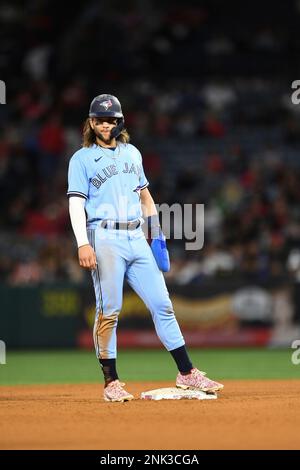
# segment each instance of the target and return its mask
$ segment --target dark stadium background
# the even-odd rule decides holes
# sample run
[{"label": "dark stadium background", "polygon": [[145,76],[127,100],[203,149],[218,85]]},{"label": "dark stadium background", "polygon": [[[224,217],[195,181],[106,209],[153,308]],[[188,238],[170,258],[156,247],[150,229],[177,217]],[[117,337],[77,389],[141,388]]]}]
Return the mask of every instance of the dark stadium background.
[{"label": "dark stadium background", "polygon": [[[205,204],[205,241],[203,250],[185,252],[183,240],[168,240],[173,268],[166,278],[178,318],[186,334],[187,343],[196,348],[210,346],[250,346],[290,348],[293,340],[300,338],[300,306],[299,293],[300,271],[300,125],[300,105],[292,103],[292,82],[300,78],[299,45],[300,1],[246,2],[196,1],[90,1],[70,3],[30,0],[25,2],[2,2],[0,9],[0,79],[6,83],[6,105],[0,105],[0,288],[1,294],[0,339],[6,343],[8,357],[21,358],[23,349],[80,348],[92,350],[93,294],[89,274],[79,268],[74,240],[70,227],[66,194],[68,160],[81,144],[81,130],[92,98],[99,93],[114,93],[121,101],[132,143],[141,150],[151,191],[157,204]],[[126,287],[119,329],[119,347],[159,347],[147,310]]]}]

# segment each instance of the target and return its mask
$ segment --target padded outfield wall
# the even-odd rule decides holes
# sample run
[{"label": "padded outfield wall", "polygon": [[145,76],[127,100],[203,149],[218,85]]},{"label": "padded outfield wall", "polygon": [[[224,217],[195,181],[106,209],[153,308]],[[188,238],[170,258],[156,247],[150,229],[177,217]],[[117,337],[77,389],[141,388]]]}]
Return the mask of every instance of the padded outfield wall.
[{"label": "padded outfield wall", "polygon": [[[290,346],[292,339],[299,337],[296,312],[299,310],[293,301],[293,291],[291,287],[280,281],[257,285],[251,285],[239,280],[224,279],[217,282],[207,282],[201,286],[182,286],[168,285],[176,315],[189,346],[254,346],[261,345]],[[93,349],[92,329],[95,310],[93,289],[88,285],[81,286],[64,284],[24,288],[0,286],[1,299],[0,338],[9,348],[78,347]],[[129,288],[125,285],[123,308],[119,318],[118,337],[118,346],[160,347],[160,342],[156,336],[150,314],[144,304]]]}]

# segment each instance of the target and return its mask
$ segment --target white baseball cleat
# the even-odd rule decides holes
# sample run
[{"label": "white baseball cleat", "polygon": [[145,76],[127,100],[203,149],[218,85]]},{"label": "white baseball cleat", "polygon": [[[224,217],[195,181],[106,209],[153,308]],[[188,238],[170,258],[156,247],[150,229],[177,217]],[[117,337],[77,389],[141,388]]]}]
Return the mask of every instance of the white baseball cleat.
[{"label": "white baseball cleat", "polygon": [[126,383],[122,383],[118,380],[115,380],[111,382],[104,388],[104,400],[110,402],[122,402],[129,401],[134,399],[134,396],[127,392],[123,387]]},{"label": "white baseball cleat", "polygon": [[176,387],[183,389],[196,390],[207,392],[215,392],[223,389],[224,385],[212,380],[205,376],[205,372],[200,371],[194,367],[188,375],[184,375],[179,372],[177,376],[176,383]]}]

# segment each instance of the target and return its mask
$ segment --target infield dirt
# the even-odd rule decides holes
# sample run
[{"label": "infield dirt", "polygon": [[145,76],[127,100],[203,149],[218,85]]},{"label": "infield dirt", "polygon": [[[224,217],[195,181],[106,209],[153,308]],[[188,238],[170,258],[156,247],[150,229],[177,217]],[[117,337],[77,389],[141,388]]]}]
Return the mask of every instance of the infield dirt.
[{"label": "infield dirt", "polygon": [[[200,450],[205,449],[300,449],[300,380],[283,380],[239,381],[225,381],[224,391],[219,393],[217,400],[144,401],[139,399],[124,403],[107,403],[102,400],[102,384],[11,386],[0,386],[0,449],[101,449],[105,450],[122,449],[160,449]],[[156,388],[174,386],[169,382],[149,382],[145,383],[126,383],[126,389],[138,398],[141,392]]]}]

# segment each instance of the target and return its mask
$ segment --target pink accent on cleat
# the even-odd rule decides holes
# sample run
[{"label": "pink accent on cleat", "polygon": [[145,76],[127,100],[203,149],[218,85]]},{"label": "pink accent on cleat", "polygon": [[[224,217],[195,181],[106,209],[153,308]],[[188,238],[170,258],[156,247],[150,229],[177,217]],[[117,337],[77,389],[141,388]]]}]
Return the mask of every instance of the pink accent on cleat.
[{"label": "pink accent on cleat", "polygon": [[104,389],[104,399],[105,401],[114,402],[122,402],[129,401],[134,399],[134,396],[127,392],[123,387],[125,384],[120,382],[119,380],[115,380],[111,382]]},{"label": "pink accent on cleat", "polygon": [[197,390],[208,392],[215,392],[219,390],[223,389],[224,385],[215,381],[211,380],[205,376],[205,372],[200,371],[194,367],[189,374],[183,375],[179,372],[176,379],[176,387],[184,389]]}]

